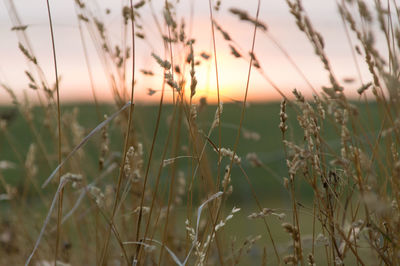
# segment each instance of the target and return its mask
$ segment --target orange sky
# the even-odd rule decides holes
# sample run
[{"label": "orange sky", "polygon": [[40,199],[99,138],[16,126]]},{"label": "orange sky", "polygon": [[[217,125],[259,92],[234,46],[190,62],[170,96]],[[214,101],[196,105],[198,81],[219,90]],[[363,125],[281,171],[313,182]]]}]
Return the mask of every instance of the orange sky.
[{"label": "orange sky", "polygon": [[[284,0],[262,1],[260,20],[268,24],[268,33],[258,31],[256,40],[255,53],[266,75],[287,95],[295,88],[302,90],[307,94],[311,93],[309,86],[284,55],[271,40],[271,35],[283,46],[317,91],[323,85],[329,85],[326,73],[305,37],[297,28]],[[87,68],[84,58],[72,0],[67,3],[52,2],[52,7],[55,29],[58,68],[61,76],[60,91],[62,101],[92,101],[92,95]],[[326,49],[334,71],[339,80],[350,77],[357,78],[356,70],[337,10],[333,1],[308,0],[304,4],[316,28],[325,37]],[[136,39],[136,83],[135,100],[145,102],[158,102],[162,81],[162,71],[150,54],[154,52],[162,57],[164,51],[161,38],[157,32],[149,8],[145,6],[142,11],[142,22],[148,42]],[[12,88],[20,97],[25,90],[33,100],[32,90],[27,88],[28,82],[24,72],[27,68],[26,60],[18,49],[18,40],[15,33],[10,31],[11,25],[7,9],[3,7],[0,12],[0,33],[4,38],[0,45],[0,81]],[[43,69],[50,84],[54,82],[54,76],[51,45],[45,7],[44,3],[38,4],[28,0],[21,0],[15,3],[24,24],[28,25],[27,31],[39,62]],[[216,31],[217,55],[221,96],[224,102],[242,99],[245,91],[249,62],[232,56],[227,42],[222,38],[220,33]],[[222,2],[221,11],[214,14],[217,21],[233,38],[235,47],[246,53],[251,50],[251,42],[254,28],[251,24],[241,22],[227,11],[231,6],[246,10],[250,15],[255,15],[257,0],[247,1],[231,0]],[[183,16],[189,25],[190,11],[190,2],[195,6],[192,27],[196,41],[194,48],[197,60],[201,51],[212,55],[212,38],[208,7],[208,1],[182,1],[177,10],[178,23]],[[196,67],[196,75],[198,82],[196,100],[205,95],[211,100],[216,98],[216,85],[215,64],[212,56],[209,61],[203,61],[201,65]],[[86,32],[90,61],[97,97],[103,101],[111,99],[111,90],[104,71],[89,37]],[[253,67],[249,88],[249,101],[279,100],[281,98],[264,76]],[[110,36],[114,45],[119,43],[121,34],[120,13],[121,5],[111,1],[103,0],[98,2]],[[370,79],[362,58],[358,58],[364,82]],[[185,57],[180,48],[174,48],[173,55],[176,64]],[[155,9],[160,19],[163,0],[152,0]],[[10,99],[4,90],[0,90],[0,102],[7,103]],[[140,69],[152,70],[156,75],[152,78],[140,73]],[[361,82],[357,81],[346,90],[352,95]],[[148,87],[158,91],[152,96],[147,95]],[[171,90],[168,86],[166,92],[167,99],[171,99]],[[104,11],[106,7],[111,9],[111,15],[105,15]],[[131,71],[128,66],[127,75],[129,80]]]}]

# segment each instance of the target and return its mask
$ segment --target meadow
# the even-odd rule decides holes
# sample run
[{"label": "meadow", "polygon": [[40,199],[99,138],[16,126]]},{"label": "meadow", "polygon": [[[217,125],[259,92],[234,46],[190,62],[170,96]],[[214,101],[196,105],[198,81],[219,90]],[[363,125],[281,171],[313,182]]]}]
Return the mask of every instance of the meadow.
[{"label": "meadow", "polygon": [[[289,96],[269,79],[255,53],[256,32],[268,32],[267,25],[259,18],[260,0],[255,14],[231,6],[227,12],[252,28],[253,36],[247,56],[226,30],[212,18],[227,3],[209,0],[212,49],[207,53],[197,51],[195,37],[187,35],[185,22],[176,11],[181,1],[165,2],[161,15],[155,11],[151,1],[125,2],[121,11],[121,41],[109,36],[106,25],[96,14],[96,8],[88,2],[76,0],[75,5],[79,28],[85,28],[105,69],[112,96],[108,103],[99,102],[93,85],[93,101],[86,103],[65,103],[60,101],[57,56],[50,2],[47,7],[55,73],[44,71],[29,42],[29,26],[22,23],[12,1],[6,1],[19,42],[19,49],[28,62],[22,69],[32,96],[18,97],[15,89],[2,81],[1,86],[13,103],[0,107],[0,265],[313,265],[398,265],[400,260],[400,201],[399,117],[400,84],[399,80],[400,18],[396,2],[343,1],[337,4],[353,55],[361,58],[369,72],[368,79],[338,80],[325,51],[323,33],[312,23],[300,0],[286,1],[289,14],[298,28],[305,36],[326,73],[328,85],[313,89],[314,93],[308,96],[294,87]],[[243,98],[223,103],[218,83],[216,33],[229,44],[231,56],[246,60],[248,74]],[[135,41],[147,39],[140,11],[146,6],[150,6],[165,51],[153,51],[151,57],[157,65],[158,72],[135,65]],[[277,102],[252,102],[247,98],[252,70],[259,73],[283,98]],[[199,83],[196,67],[211,58],[216,76],[216,102],[208,103],[207,97],[196,95]],[[149,105],[135,100],[135,74],[139,72],[150,77],[159,74],[160,90],[147,89],[158,100]],[[378,50],[375,45],[376,38],[385,39],[386,49]],[[285,56],[302,76],[301,70],[285,51]],[[347,92],[355,83],[361,83],[353,94]]]},{"label": "meadow", "polygon": [[[265,167],[256,167],[248,160],[244,160],[242,163],[255,186],[259,188],[260,198],[272,200],[276,197],[283,201],[287,201],[287,194],[282,185],[281,177],[285,176],[287,172],[284,150],[281,142],[275,141],[281,137],[279,126],[279,120],[280,102],[250,104],[246,111],[240,143],[237,153],[244,157],[250,153],[255,153]],[[16,113],[15,120],[11,121],[2,135],[0,145],[2,151],[0,160],[15,162],[19,161],[28,153],[30,145],[35,142],[35,137],[30,127],[22,115]],[[148,121],[157,121],[157,106],[151,105],[138,105],[133,120],[138,124],[136,132],[142,140],[146,150],[150,149],[151,141],[150,137],[156,125]],[[76,112],[77,123],[85,129],[86,136],[99,122],[94,119],[97,113],[96,108],[93,104],[69,104],[63,105],[62,113],[71,113]],[[240,114],[240,105],[231,103],[224,106],[223,121],[221,125],[222,146],[225,147],[234,142],[234,134],[238,129],[237,118]],[[377,113],[377,105],[373,102],[368,104],[353,102],[361,113],[360,118],[364,124],[370,124],[370,134],[376,133],[380,126]],[[24,182],[24,168],[16,168],[5,169],[2,173],[6,182],[16,187],[20,190],[30,190],[31,196],[36,196],[29,183]],[[198,117],[198,124],[204,132],[211,125],[217,106],[212,104],[205,107]],[[94,166],[98,163],[100,135],[97,135],[82,150]],[[46,139],[48,133],[42,121],[43,113],[41,108],[32,108],[33,121],[32,125],[38,133]],[[232,169],[238,177],[233,180],[238,191],[231,196],[241,198],[244,203],[249,188],[236,169]],[[338,153],[340,145],[340,139],[332,126],[328,124],[325,129],[324,139]],[[297,136],[297,140],[301,140],[302,133],[301,129],[296,123],[296,110],[288,110],[288,121],[291,138]],[[110,129],[110,150],[119,151],[124,142],[117,128],[114,124]],[[161,136],[165,136],[169,133],[167,119],[173,110],[173,106],[166,104],[164,113],[161,117],[162,122],[158,130]],[[43,183],[51,170],[55,168],[55,166],[44,168],[39,167],[36,176],[38,184]],[[100,113],[109,114],[115,111],[112,105],[103,104],[99,107]],[[161,154],[164,140],[160,139],[155,148],[155,154]],[[54,142],[45,142],[46,149],[54,153]],[[15,108],[9,106],[0,108],[0,113],[8,113]],[[37,151],[37,160],[39,165],[43,165],[45,158]],[[182,144],[189,141],[184,129],[181,133]],[[182,158],[181,167],[187,165],[188,158]],[[312,190],[301,194],[307,197],[312,195]],[[215,132],[210,136],[215,140]],[[159,164],[160,158],[155,158]],[[368,113],[374,115],[369,118]],[[214,165],[213,170],[217,170]],[[209,156],[213,156],[212,152]]]}]

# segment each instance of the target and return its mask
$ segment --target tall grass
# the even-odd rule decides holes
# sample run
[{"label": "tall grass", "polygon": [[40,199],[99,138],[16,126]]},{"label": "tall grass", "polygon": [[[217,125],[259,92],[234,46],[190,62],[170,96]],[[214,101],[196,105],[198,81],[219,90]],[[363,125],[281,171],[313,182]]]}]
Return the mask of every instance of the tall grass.
[{"label": "tall grass", "polygon": [[[180,3],[165,1],[160,17],[151,1],[125,2],[121,12],[121,39],[112,38],[94,3],[75,0],[75,9],[89,77],[92,83],[93,106],[96,110],[92,128],[79,122],[79,110],[64,108],[59,98],[57,55],[49,3],[47,3],[55,73],[55,86],[47,82],[52,73],[45,73],[32,48],[27,31],[12,0],[5,0],[19,42],[18,46],[28,62],[26,73],[29,88],[37,92],[36,103],[27,97],[20,99],[7,84],[1,84],[31,132],[34,141],[22,152],[10,129],[11,116],[3,115],[0,121],[1,136],[6,139],[16,161],[0,160],[0,198],[5,215],[1,215],[0,238],[0,265],[15,265],[217,265],[255,264],[270,265],[290,264],[295,265],[400,265],[400,212],[399,105],[400,95],[399,76],[400,18],[396,1],[377,1],[349,0],[336,2],[356,68],[360,68],[357,57],[363,58],[371,75],[365,81],[360,78],[359,99],[346,97],[348,82],[338,80],[326,52],[323,34],[312,22],[300,0],[286,0],[288,8],[298,28],[307,38],[329,79],[330,86],[315,88],[281,43],[268,32],[267,26],[260,18],[260,0],[254,15],[236,7],[229,8],[229,13],[252,28],[251,48],[244,49],[225,29],[222,21],[217,21],[215,15],[227,1],[209,1],[209,20],[212,48],[210,53],[196,51],[196,35],[192,36],[185,21],[194,21],[192,12],[184,18],[178,17],[176,10]],[[278,173],[254,152],[239,154],[243,138],[258,140],[260,136],[244,127],[248,103],[251,75],[256,71],[283,97],[273,126],[281,135],[272,141],[279,141],[284,155],[285,175]],[[155,42],[147,39],[141,13],[144,7],[149,7],[164,49],[150,54],[161,71],[159,100],[154,121],[141,121],[135,96],[136,41]],[[228,124],[220,93],[217,34],[221,34],[233,57],[244,59],[248,64],[245,90],[234,125]],[[277,47],[314,92],[313,97],[307,98],[297,88],[289,96],[268,76],[254,50],[259,34],[265,34]],[[105,108],[98,102],[86,39],[89,35],[106,74],[113,97],[113,108]],[[217,86],[217,105],[208,105],[205,98],[197,99],[197,65],[213,57]],[[262,195],[269,188],[254,184],[257,177],[250,175],[250,165],[263,171],[261,175],[274,178],[286,192],[284,205]],[[23,179],[12,182],[4,173],[11,173],[15,167],[22,173]],[[383,51],[376,48],[376,38],[384,38],[386,46]],[[236,194],[239,190],[246,191],[246,202],[240,201]],[[167,90],[172,91],[172,105],[164,101]],[[206,124],[202,118],[207,111],[214,114]],[[231,126],[237,133],[230,137],[224,128]],[[151,69],[140,69],[144,75],[154,75]],[[241,187],[236,187],[233,179],[242,180]],[[143,132],[150,123],[152,132]],[[332,144],[331,138],[338,140],[338,144]],[[234,141],[226,146],[228,137]]]}]

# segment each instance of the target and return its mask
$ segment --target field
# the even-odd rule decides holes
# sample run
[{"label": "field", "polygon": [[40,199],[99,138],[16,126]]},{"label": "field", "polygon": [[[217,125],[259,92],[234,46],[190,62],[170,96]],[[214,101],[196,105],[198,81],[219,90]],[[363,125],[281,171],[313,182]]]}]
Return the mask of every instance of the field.
[{"label": "field", "polygon": [[[259,189],[260,197],[270,200],[275,199],[287,201],[287,193],[283,188],[281,178],[287,175],[287,167],[285,161],[285,156],[282,142],[278,141],[281,137],[281,133],[279,129],[279,118],[280,104],[272,102],[263,104],[258,103],[252,104],[247,108],[239,146],[237,152],[244,159],[248,153],[255,153],[267,168],[253,167],[246,159],[242,163],[251,179],[254,186]],[[30,127],[21,114],[17,114],[15,120],[7,127],[7,131],[2,132],[0,145],[1,153],[0,160],[16,162],[22,158],[28,153],[30,144],[35,143],[35,138]],[[154,130],[158,107],[153,105],[142,105],[137,107],[133,118],[136,123],[138,137],[143,140],[145,150],[149,150],[151,143],[151,135]],[[223,119],[221,125],[222,147],[231,147],[235,140],[235,133],[238,129],[237,121],[241,110],[239,104],[227,104],[224,106]],[[71,114],[75,108],[77,112],[77,123],[83,127],[86,135],[99,123],[96,118],[96,108],[93,104],[77,104],[63,106],[62,112]],[[364,124],[369,125],[370,134],[375,134],[379,129],[378,111],[376,103],[372,102],[368,106],[364,103],[358,103],[360,118]],[[28,189],[35,195],[31,187],[24,188],[24,168],[11,168],[2,172],[6,182],[15,186],[22,191]],[[82,150],[94,166],[99,158],[100,134],[97,134]],[[206,132],[211,125],[217,106],[209,105],[198,115],[198,126]],[[237,190],[233,196],[240,200],[246,202],[246,196],[249,188],[238,170],[234,169],[234,173],[237,177],[233,181]],[[33,108],[33,125],[38,134],[46,138],[50,137],[42,121],[43,114],[40,108]],[[296,123],[296,111],[288,110],[288,123],[290,127],[289,134],[293,139],[296,135],[298,140],[302,139],[302,131]],[[339,153],[340,139],[337,132],[328,123],[324,140]],[[115,152],[120,151],[123,144],[123,138],[113,124],[110,129],[110,149]],[[159,131],[160,136],[167,136],[168,130],[167,117],[173,113],[173,105],[166,105],[162,116]],[[56,165],[49,167],[39,167],[36,179],[39,184],[44,182]],[[155,155],[156,165],[160,163],[164,139],[161,138],[156,144]],[[99,107],[101,114],[111,114],[116,109],[110,105],[103,105]],[[189,142],[184,129],[181,133],[182,146]],[[39,165],[45,164],[43,155],[39,151],[36,159]],[[54,154],[54,142],[45,142],[46,148]],[[9,112],[14,107],[0,107],[0,112],[5,113]],[[210,137],[215,143],[218,136],[214,131]],[[180,164],[183,166],[187,165],[187,158]],[[306,193],[300,193],[304,196],[311,195],[312,191]],[[373,117],[367,116],[368,111]],[[216,155],[210,152],[209,156]],[[144,154],[145,159],[149,156]],[[214,165],[213,171],[217,170]]]},{"label": "field", "polygon": [[[191,31],[196,16],[192,11],[182,16],[179,12],[180,1],[164,3],[159,14],[151,1],[125,2],[119,12],[121,39],[110,33],[112,26],[99,18],[97,4],[76,0],[74,6],[91,85],[92,101],[75,103],[60,100],[60,78],[50,3],[46,1],[54,73],[37,58],[29,40],[30,25],[23,25],[12,0],[5,2],[18,39],[18,47],[28,66],[21,68],[29,89],[23,93],[1,80],[1,88],[13,102],[0,107],[0,265],[285,265],[398,265],[400,261],[400,157],[399,153],[400,137],[400,84],[399,80],[400,20],[396,1],[388,2],[343,1],[337,5],[359,77],[339,79],[327,54],[324,36],[312,22],[300,0],[286,1],[288,12],[307,41],[325,74],[327,83],[315,88],[283,46],[269,34],[267,25],[260,19],[260,0],[254,14],[237,7],[224,8],[221,1],[209,1],[210,47],[207,52],[197,50],[196,36],[201,31]],[[272,81],[255,52],[257,32],[270,39],[313,93],[293,88],[289,94]],[[226,43],[231,57],[245,61],[244,68],[230,74],[231,80],[246,72],[242,96],[219,85],[222,80],[217,61],[220,49],[216,45],[216,33]],[[248,26],[253,34],[245,51],[213,16],[223,10]],[[250,83],[253,71],[282,99],[268,102],[253,101],[247,96],[251,89],[260,89]],[[155,66],[153,70],[137,65],[135,60],[142,52],[136,45],[138,40],[148,43]],[[141,13],[146,7],[157,28],[161,50],[153,50],[156,39],[147,40],[145,21]],[[139,101],[144,76],[158,78],[158,88],[146,88],[147,95],[153,97],[152,103]],[[203,84],[202,65],[209,65],[208,72],[216,78],[215,89],[204,96]],[[95,49],[106,74],[94,76],[95,63],[89,61],[88,47]],[[93,84],[103,78],[112,92],[105,104]],[[92,46],[86,46],[84,35],[91,39]],[[369,76],[364,78],[359,64]],[[104,13],[108,15],[113,12],[106,7]]]}]

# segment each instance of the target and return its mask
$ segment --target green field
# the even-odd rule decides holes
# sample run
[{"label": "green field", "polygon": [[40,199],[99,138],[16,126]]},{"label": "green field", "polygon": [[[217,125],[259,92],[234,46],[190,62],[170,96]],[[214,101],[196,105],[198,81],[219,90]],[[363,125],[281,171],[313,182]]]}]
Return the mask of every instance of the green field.
[{"label": "green field", "polygon": [[[278,127],[279,123],[279,103],[251,104],[246,110],[245,117],[237,152],[242,158],[242,164],[261,198],[268,199],[286,198],[287,194],[282,185],[282,177],[287,176],[287,171],[281,133]],[[54,136],[50,136],[49,131],[43,124],[43,111],[38,107],[33,109],[33,122],[30,126],[19,113],[7,128],[6,132],[0,131],[0,160],[6,160],[18,164],[15,168],[6,170],[2,173],[6,181],[22,190],[25,180],[23,167],[20,167],[20,163],[25,157],[30,145],[37,140],[32,132],[32,127],[43,140],[49,140],[44,143],[47,152],[55,154],[56,140]],[[143,142],[144,150],[149,151],[158,111],[158,106],[146,105],[137,105],[134,114],[134,121],[133,127],[139,141]],[[221,120],[222,147],[233,148],[238,130],[241,108],[240,104],[225,104]],[[100,123],[95,106],[89,104],[63,105],[62,114],[71,113],[73,109],[78,109],[77,120],[84,130],[85,136]],[[358,118],[367,126],[369,134],[375,134],[379,127],[377,103],[357,104],[359,112]],[[173,112],[173,105],[164,105],[159,131],[154,153],[154,169],[158,167],[168,131],[167,119]],[[100,133],[98,133],[82,148],[85,158],[90,161],[91,172],[95,174],[99,151]],[[235,189],[234,197],[241,202],[246,202],[250,189],[242,174],[235,168],[232,175]],[[47,164],[39,149],[36,158],[39,170],[36,178],[38,183],[42,183],[57,165],[57,158],[50,158],[50,165]],[[210,105],[200,112],[197,119],[198,125],[201,130],[208,132],[216,110],[216,106]],[[289,108],[288,113],[289,118],[288,122],[289,128],[287,137],[301,142],[303,134],[298,125],[295,111]],[[123,137],[114,122],[109,127],[110,139],[110,150],[119,153],[122,149]],[[340,144],[340,132],[327,122],[324,128],[324,139],[329,146],[339,148]],[[255,152],[268,169],[253,167],[245,158],[249,152]],[[99,109],[99,113],[109,115],[116,111],[114,107],[107,105],[102,105]],[[187,129],[183,128],[181,134],[181,143],[183,147],[188,146]],[[218,146],[218,131],[214,130],[210,138]],[[206,150],[211,158],[218,158],[209,144]],[[188,159],[183,158],[178,161],[181,167],[186,167]],[[11,107],[0,107],[0,113],[13,108]],[[211,168],[216,171],[218,165],[214,164]],[[310,192],[305,188],[303,196]],[[185,155],[185,151],[181,150],[178,154]],[[361,142],[366,136],[360,136]],[[256,137],[250,135],[256,133]],[[145,158],[149,155],[145,153]]]}]

